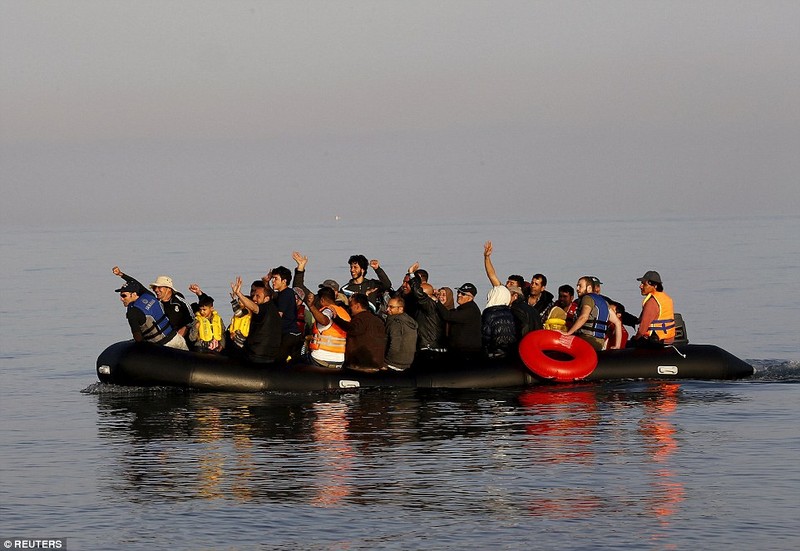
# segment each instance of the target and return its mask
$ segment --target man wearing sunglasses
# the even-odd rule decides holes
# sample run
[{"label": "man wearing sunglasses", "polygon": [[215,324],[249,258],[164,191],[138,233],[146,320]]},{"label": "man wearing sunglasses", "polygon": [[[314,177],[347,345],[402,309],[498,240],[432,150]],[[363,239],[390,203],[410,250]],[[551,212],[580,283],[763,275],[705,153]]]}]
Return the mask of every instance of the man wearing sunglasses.
[{"label": "man wearing sunglasses", "polygon": [[448,350],[458,353],[466,357],[470,357],[480,354],[482,342],[481,323],[481,310],[474,301],[477,291],[476,287],[471,283],[464,283],[457,291],[456,301],[458,305],[455,309],[449,310],[437,301],[437,309],[443,320],[449,324]]},{"label": "man wearing sunglasses", "polygon": [[177,334],[166,316],[159,300],[154,294],[135,281],[128,281],[121,288],[114,290],[120,294],[120,300],[126,308],[126,317],[129,323],[134,341],[142,342],[142,341],[174,348],[186,349],[185,341]]}]

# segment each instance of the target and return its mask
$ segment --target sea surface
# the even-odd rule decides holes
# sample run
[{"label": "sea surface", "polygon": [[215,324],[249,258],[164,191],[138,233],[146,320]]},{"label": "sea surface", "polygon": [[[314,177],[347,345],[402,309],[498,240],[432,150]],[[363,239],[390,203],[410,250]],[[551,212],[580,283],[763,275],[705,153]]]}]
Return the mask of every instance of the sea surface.
[{"label": "sea surface", "polygon": [[[574,222],[474,221],[465,224],[364,226],[349,220],[297,227],[230,225],[148,228],[3,228],[0,237],[0,416],[0,539],[66,538],[68,549],[625,549],[798,549],[800,508],[800,295],[795,291],[800,273],[800,216],[725,219],[603,220]],[[356,252],[378,260],[397,283],[408,266],[418,260],[436,286],[476,283],[482,307],[489,287],[482,266],[484,241],[493,240],[498,275],[545,273],[551,291],[584,275],[597,275],[605,292],[638,314],[641,299],[636,278],[651,268],[659,271],[693,342],[714,343],[751,362],[758,372],[744,381],[615,382],[497,390],[367,390],[338,393],[230,394],[123,388],[97,383],[95,358],[108,344],[130,338],[113,265],[149,284],[159,274],[170,274],[181,289],[196,281],[216,302],[227,319],[229,282],[237,275],[252,281],[281,263],[293,269],[292,250],[308,255],[307,284],[348,279],[347,258]]]}]

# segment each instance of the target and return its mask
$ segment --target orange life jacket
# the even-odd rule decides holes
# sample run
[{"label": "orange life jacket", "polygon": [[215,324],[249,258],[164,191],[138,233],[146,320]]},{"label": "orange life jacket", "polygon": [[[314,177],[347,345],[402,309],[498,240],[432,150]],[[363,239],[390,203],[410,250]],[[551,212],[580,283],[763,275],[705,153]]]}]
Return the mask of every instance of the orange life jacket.
[{"label": "orange life jacket", "polygon": [[662,341],[674,339],[676,334],[676,325],[674,317],[674,312],[673,301],[666,293],[656,291],[647,295],[642,302],[643,306],[651,297],[656,300],[659,310],[657,317],[651,323],[648,328],[648,334],[654,334]]},{"label": "orange life jacket", "polygon": [[[312,339],[309,345],[310,350],[322,350],[333,353],[344,355],[346,343],[346,332],[333,322],[328,328],[321,332],[319,331],[317,323],[314,323],[312,330]],[[345,309],[333,303],[327,307],[336,311],[336,316],[346,321],[350,321],[350,317]]]}]

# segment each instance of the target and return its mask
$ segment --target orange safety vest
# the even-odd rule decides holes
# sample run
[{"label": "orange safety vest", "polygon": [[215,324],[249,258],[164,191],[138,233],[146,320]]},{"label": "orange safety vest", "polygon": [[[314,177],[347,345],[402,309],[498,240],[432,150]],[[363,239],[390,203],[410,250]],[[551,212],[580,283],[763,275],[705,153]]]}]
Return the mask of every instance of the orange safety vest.
[{"label": "orange safety vest", "polygon": [[[312,339],[308,346],[312,350],[322,350],[342,355],[345,353],[346,339],[346,332],[333,322],[329,327],[320,333],[317,323],[313,323]],[[336,312],[336,316],[346,321],[350,321],[350,317],[345,309],[335,304],[328,306]]]},{"label": "orange safety vest", "polygon": [[654,333],[661,341],[674,339],[676,334],[676,325],[674,317],[674,312],[673,301],[666,293],[656,291],[646,296],[642,303],[644,305],[650,297],[654,298],[659,308],[659,312],[656,319],[653,320],[648,328],[648,334]]}]

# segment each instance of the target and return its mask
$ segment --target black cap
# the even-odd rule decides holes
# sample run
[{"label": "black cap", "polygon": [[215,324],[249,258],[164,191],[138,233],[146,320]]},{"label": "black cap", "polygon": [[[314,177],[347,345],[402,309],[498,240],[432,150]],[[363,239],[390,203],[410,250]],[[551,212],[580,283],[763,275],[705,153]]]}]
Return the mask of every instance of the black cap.
[{"label": "black cap", "polygon": [[461,287],[457,288],[457,292],[464,294],[471,294],[474,298],[477,294],[477,288],[471,283],[464,283]]},{"label": "black cap", "polygon": [[656,283],[663,283],[660,274],[656,271],[649,270],[645,273],[643,277],[636,279],[641,282],[650,281]]},{"label": "black cap", "polygon": [[126,282],[123,286],[115,290],[115,292],[120,293],[135,293],[141,295],[143,291],[141,285],[134,282]]}]

